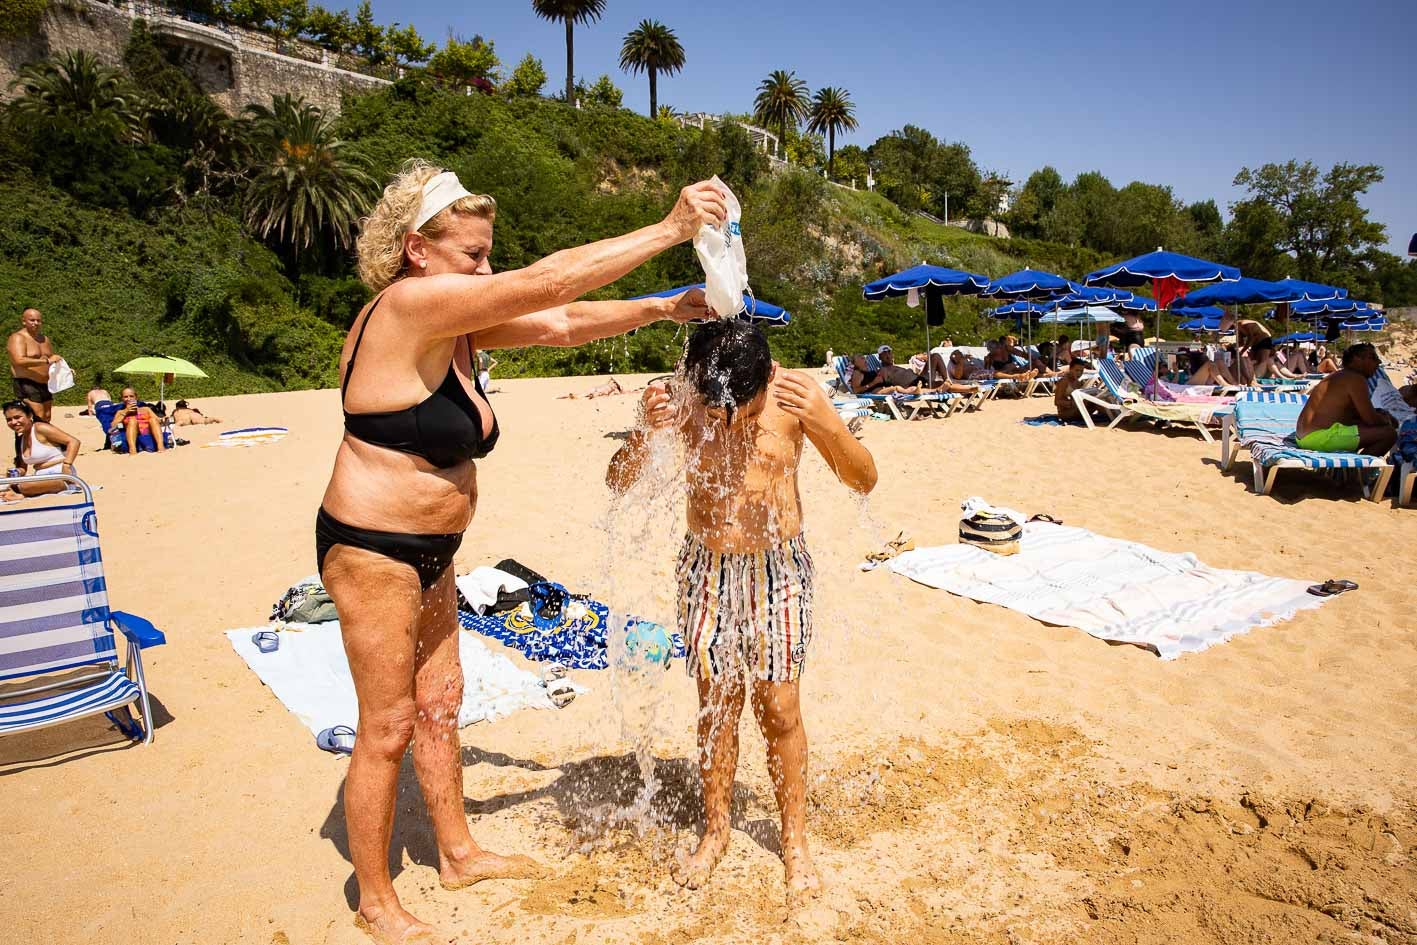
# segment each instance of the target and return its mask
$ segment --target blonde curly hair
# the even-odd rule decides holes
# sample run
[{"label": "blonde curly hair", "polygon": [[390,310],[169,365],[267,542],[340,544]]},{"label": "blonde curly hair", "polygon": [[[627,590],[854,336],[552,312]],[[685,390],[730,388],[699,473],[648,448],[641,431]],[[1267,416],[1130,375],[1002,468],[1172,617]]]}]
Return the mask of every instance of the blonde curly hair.
[{"label": "blonde curly hair", "polygon": [[[405,162],[400,172],[385,188],[382,197],[369,216],[362,219],[356,246],[360,278],[373,292],[379,292],[404,276],[408,263],[403,243],[420,207],[424,185],[445,170],[419,158],[414,158]],[[496,201],[489,195],[471,195],[458,200],[431,218],[418,232],[429,238],[437,238],[445,231],[453,213],[477,216],[491,221],[495,219]]]}]

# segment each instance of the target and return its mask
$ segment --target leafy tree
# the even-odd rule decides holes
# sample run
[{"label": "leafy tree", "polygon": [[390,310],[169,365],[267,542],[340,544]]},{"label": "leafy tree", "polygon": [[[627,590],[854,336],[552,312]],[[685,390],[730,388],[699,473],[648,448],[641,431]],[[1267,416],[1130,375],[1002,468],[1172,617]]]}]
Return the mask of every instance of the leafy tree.
[{"label": "leafy tree", "polygon": [[685,52],[673,30],[658,21],[645,19],[626,36],[620,52],[620,69],[633,74],[644,72],[648,73],[650,93],[648,114],[652,117],[658,113],[657,76],[660,72],[671,75],[681,71],[685,64]]},{"label": "leafy tree", "polygon": [[344,52],[354,47],[354,24],[347,11],[343,10],[334,13],[318,4],[310,8],[301,34],[322,46],[335,52]]},{"label": "leafy tree", "polygon": [[502,88],[505,93],[512,96],[538,96],[547,81],[547,74],[541,61],[528,52],[513,71],[508,81]]},{"label": "leafy tree", "polygon": [[270,107],[252,104],[246,108],[257,163],[245,196],[246,221],[254,232],[279,246],[291,262],[321,241],[332,241],[341,249],[349,247],[358,219],[371,203],[376,186],[364,161],[336,136],[333,125],[319,108],[289,95],[274,96]]},{"label": "leafy tree", "polygon": [[990,173],[981,176],[979,186],[964,208],[965,213],[972,219],[980,221],[994,219],[1000,216],[1000,210],[1009,192],[1010,182],[1000,174]]},{"label": "leafy tree", "polygon": [[1062,242],[1114,253],[1120,242],[1115,211],[1117,191],[1106,177],[1098,171],[1079,174],[1071,186],[1063,192],[1044,226],[1044,237],[1055,242]]},{"label": "leafy tree", "polygon": [[678,113],[671,105],[659,105],[654,115],[655,120],[667,126],[674,126],[678,117]]},{"label": "leafy tree", "polygon": [[1241,268],[1243,273],[1256,278],[1272,280],[1286,278],[1292,265],[1292,259],[1275,248],[1283,237],[1284,224],[1279,212],[1269,204],[1257,199],[1252,199],[1231,204],[1231,220],[1222,233],[1220,254],[1222,259]]},{"label": "leafy tree", "polygon": [[49,4],[49,0],[0,0],[0,36],[9,37],[26,35],[37,29]]},{"label": "leafy tree", "polygon": [[808,130],[826,135],[828,140],[828,178],[834,175],[835,138],[838,131],[853,131],[859,126],[854,113],[854,107],[846,90],[835,87],[824,87],[815,94],[809,111]]},{"label": "leafy tree", "polygon": [[441,80],[455,87],[469,86],[481,79],[493,84],[500,81],[500,60],[495,54],[494,43],[476,34],[471,41],[460,40],[450,33],[443,48],[429,58],[428,69]]},{"label": "leafy tree", "polygon": [[818,174],[826,165],[826,146],[824,138],[818,134],[801,131],[789,124],[784,149],[786,162]]},{"label": "leafy tree", "polygon": [[1220,251],[1224,222],[1213,198],[1191,204],[1185,208],[1195,232],[1197,254],[1205,258],[1215,258]]},{"label": "leafy tree", "polygon": [[281,0],[228,0],[224,15],[236,24],[256,29],[265,28],[280,18]]},{"label": "leafy tree", "polygon": [[859,186],[865,187],[869,167],[866,151],[857,145],[846,145],[837,151],[836,156],[838,173],[843,181],[853,181]]},{"label": "leafy tree", "polygon": [[608,74],[602,74],[593,85],[586,86],[583,80],[576,85],[576,98],[586,107],[621,108],[623,100],[623,92],[613,83]]},{"label": "leafy tree", "polygon": [[1051,166],[1046,166],[1031,174],[1015,198],[1008,221],[1011,231],[1020,236],[1039,238],[1042,234],[1045,221],[1053,211],[1066,185],[1058,171]]},{"label": "leafy tree", "polygon": [[760,83],[754,105],[754,121],[764,126],[777,130],[784,158],[786,154],[789,125],[794,131],[807,116],[810,108],[807,84],[795,76],[795,72],[776,70]]},{"label": "leafy tree", "polygon": [[1113,235],[1114,243],[1093,247],[1125,256],[1137,255],[1161,247],[1184,253],[1196,251],[1194,229],[1182,203],[1176,199],[1170,187],[1133,181],[1117,192],[1117,198],[1110,210],[1110,231]]},{"label": "leafy tree", "polygon": [[1276,248],[1294,256],[1297,277],[1316,280],[1337,279],[1359,267],[1362,254],[1368,249],[1380,247],[1387,235],[1383,225],[1369,219],[1358,198],[1384,179],[1382,169],[1375,165],[1336,164],[1324,174],[1311,162],[1288,161],[1284,164],[1266,164],[1256,169],[1242,168],[1233,183],[1247,189],[1252,197],[1274,210],[1280,223]]},{"label": "leafy tree", "polygon": [[531,0],[534,13],[545,20],[563,22],[565,27],[567,58],[565,89],[565,100],[571,104],[575,103],[573,26],[578,23],[585,24],[601,19],[606,6],[606,0]]},{"label": "leafy tree", "polygon": [[143,133],[143,114],[141,96],[129,83],[120,71],[103,65],[90,53],[81,50],[67,52],[58,58],[31,64],[23,67],[13,85],[22,93],[12,106],[17,116],[47,125],[78,137],[87,136],[103,139],[138,141]]},{"label": "leafy tree", "polygon": [[389,55],[395,64],[404,64],[426,62],[436,49],[436,45],[425,42],[414,26],[410,25],[400,28],[396,24],[385,31],[385,40]]},{"label": "leafy tree", "polygon": [[271,30],[284,39],[292,40],[305,30],[309,15],[307,0],[274,0],[274,8],[271,20]]},{"label": "leafy tree", "polygon": [[389,59],[390,53],[385,28],[375,21],[369,0],[361,0],[354,17],[351,33],[351,46],[356,53],[373,64],[382,64]]}]

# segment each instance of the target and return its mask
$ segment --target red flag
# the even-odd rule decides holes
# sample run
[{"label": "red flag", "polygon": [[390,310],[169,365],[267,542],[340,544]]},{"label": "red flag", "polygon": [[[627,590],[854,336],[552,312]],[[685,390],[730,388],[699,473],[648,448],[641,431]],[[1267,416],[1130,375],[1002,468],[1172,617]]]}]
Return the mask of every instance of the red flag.
[{"label": "red flag", "polygon": [[1168,276],[1164,278],[1153,280],[1153,289],[1155,300],[1160,308],[1165,309],[1176,299],[1184,297],[1188,290],[1188,284],[1176,278]]}]

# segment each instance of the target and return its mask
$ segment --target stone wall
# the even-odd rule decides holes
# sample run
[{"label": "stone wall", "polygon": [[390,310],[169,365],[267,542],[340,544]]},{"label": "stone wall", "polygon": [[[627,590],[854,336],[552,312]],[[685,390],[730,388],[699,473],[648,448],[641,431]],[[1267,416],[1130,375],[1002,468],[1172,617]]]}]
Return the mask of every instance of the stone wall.
[{"label": "stone wall", "polygon": [[294,94],[333,113],[340,109],[342,92],[364,91],[387,85],[388,80],[336,67],[324,51],[307,43],[283,44],[268,35],[223,24],[201,24],[173,15],[161,7],[130,3],[112,5],[94,0],[55,0],[36,34],[14,38],[0,38],[0,100],[16,94],[8,86],[25,64],[71,50],[85,50],[107,65],[119,67],[135,18],[145,19],[157,39],[175,50],[177,61],[219,105],[234,115],[249,103],[267,104],[275,94]]}]

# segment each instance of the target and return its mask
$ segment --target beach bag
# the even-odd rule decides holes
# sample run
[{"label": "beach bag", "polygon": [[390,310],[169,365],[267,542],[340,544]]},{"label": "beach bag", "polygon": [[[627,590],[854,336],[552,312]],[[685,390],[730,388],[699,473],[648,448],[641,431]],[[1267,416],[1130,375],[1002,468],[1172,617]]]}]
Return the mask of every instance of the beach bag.
[{"label": "beach bag", "polygon": [[75,386],[75,375],[67,363],[62,359],[49,365],[48,390],[52,393],[59,393]]},{"label": "beach bag", "polygon": [[702,225],[692,243],[705,275],[705,292],[707,304],[719,318],[735,317],[747,307],[744,294],[748,289],[748,280],[740,227],[741,207],[735,195],[716,175],[711,181],[719,186],[725,195],[728,211],[727,218],[721,228],[708,224]]},{"label": "beach bag", "polygon": [[1007,515],[983,512],[975,512],[961,518],[959,528],[959,540],[961,544],[969,544],[1000,555],[1012,555],[1018,553],[1023,527]]}]

